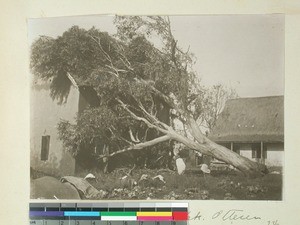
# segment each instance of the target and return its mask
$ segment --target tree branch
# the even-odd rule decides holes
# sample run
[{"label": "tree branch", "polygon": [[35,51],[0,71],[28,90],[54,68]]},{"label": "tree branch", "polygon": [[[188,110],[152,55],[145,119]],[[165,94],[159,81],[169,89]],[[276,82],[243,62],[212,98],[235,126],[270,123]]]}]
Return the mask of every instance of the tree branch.
[{"label": "tree branch", "polygon": [[139,100],[138,105],[139,103],[139,107],[145,115],[149,118],[156,124],[160,125],[165,129],[169,129],[169,126],[166,124],[160,121],[154,116],[147,111],[143,106]]},{"label": "tree branch", "polygon": [[96,40],[96,38],[91,35],[88,35],[92,40],[96,42],[100,50],[103,54],[106,59],[110,64],[111,65],[107,65],[105,66],[115,71],[115,73],[111,72],[108,73],[110,73],[118,77],[119,77],[119,71],[120,71],[124,72],[123,71],[116,68],[113,63],[112,58],[110,56],[103,48],[100,41],[100,37],[97,37],[98,40]]},{"label": "tree branch", "polygon": [[166,103],[169,107],[174,109],[180,113],[180,114],[184,114],[183,110],[182,110],[176,105],[175,104],[170,97],[166,95],[153,86],[153,85],[146,81],[142,79],[135,78],[136,81],[141,83],[145,85],[150,88],[153,93]]},{"label": "tree branch", "polygon": [[130,146],[118,151],[112,153],[108,155],[100,155],[96,158],[101,159],[107,157],[112,157],[116,155],[131,151],[136,150],[144,149],[144,148],[152,146],[162,142],[170,140],[170,137],[167,135],[165,135],[154,139],[150,141],[145,142]]},{"label": "tree branch", "polygon": [[169,133],[168,132],[168,131],[158,126],[153,124],[146,119],[142,117],[138,116],[128,108],[124,102],[119,99],[116,99],[127,112],[135,119],[139,121],[141,121],[145,123],[148,127],[153,128],[165,134]]}]

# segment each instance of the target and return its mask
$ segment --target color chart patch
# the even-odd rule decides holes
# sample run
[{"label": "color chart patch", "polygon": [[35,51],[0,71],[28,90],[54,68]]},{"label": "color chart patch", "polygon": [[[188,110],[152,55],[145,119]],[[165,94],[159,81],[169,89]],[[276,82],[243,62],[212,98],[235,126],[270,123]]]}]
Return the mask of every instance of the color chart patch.
[{"label": "color chart patch", "polygon": [[30,224],[37,225],[187,225],[188,217],[188,204],[183,202],[169,203],[165,202],[155,203],[138,203],[132,202],[124,203],[113,202],[109,203],[30,203],[29,214],[30,220]]}]

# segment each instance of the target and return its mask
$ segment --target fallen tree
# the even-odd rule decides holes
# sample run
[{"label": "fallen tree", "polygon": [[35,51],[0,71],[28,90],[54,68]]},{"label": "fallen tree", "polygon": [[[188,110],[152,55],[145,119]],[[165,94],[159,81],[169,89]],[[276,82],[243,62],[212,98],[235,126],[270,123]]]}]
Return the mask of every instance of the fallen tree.
[{"label": "fallen tree", "polygon": [[[149,147],[171,140],[179,142],[185,145],[190,149],[208,155],[232,165],[251,178],[266,174],[267,170],[265,166],[252,161],[228,149],[209,140],[201,131],[196,121],[204,115],[205,111],[204,90],[192,68],[194,62],[192,54],[180,48],[172,33],[169,17],[116,17],[115,22],[118,29],[118,36],[114,37],[93,28],[87,31],[74,26],[57,39],[41,37],[32,45],[31,62],[32,73],[45,80],[52,79],[52,96],[61,98],[68,92],[57,82],[65,78],[72,81],[78,87],[83,85],[92,87],[99,98],[99,105],[86,109],[82,115],[78,115],[77,124],[73,125],[63,121],[60,125],[60,135],[66,147],[75,154],[80,150],[80,146],[84,143],[91,143],[95,138],[99,138],[113,149],[110,153],[98,154],[98,158],[109,158],[117,155],[144,149],[149,151]],[[174,120],[182,122],[184,133],[175,129]],[[156,46],[150,41],[154,39],[161,40],[160,45]]]}]

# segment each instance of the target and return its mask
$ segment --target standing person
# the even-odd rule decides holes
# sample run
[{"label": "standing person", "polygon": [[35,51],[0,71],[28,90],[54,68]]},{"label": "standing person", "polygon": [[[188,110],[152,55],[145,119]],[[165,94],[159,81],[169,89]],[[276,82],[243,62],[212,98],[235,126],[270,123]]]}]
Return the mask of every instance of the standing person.
[{"label": "standing person", "polygon": [[184,173],[185,169],[186,169],[186,165],[183,159],[178,155],[176,155],[175,158],[176,165],[177,171],[179,175]]}]

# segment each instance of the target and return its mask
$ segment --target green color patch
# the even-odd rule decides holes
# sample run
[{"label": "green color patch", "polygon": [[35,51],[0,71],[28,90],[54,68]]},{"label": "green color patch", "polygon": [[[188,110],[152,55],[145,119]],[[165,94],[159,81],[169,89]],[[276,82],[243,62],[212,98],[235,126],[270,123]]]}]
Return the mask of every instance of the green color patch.
[{"label": "green color patch", "polygon": [[136,212],[100,212],[100,216],[136,216]]}]

